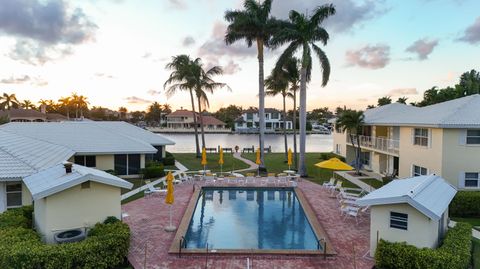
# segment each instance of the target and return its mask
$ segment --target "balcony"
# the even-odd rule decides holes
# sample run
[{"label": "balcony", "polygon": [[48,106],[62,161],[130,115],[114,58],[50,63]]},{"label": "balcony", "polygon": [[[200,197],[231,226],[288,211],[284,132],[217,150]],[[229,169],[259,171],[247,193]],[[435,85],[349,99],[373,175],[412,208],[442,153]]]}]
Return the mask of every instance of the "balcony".
[{"label": "balcony", "polygon": [[[399,153],[399,147],[400,141],[396,140],[379,137],[365,136],[361,135],[360,137],[359,135],[360,142],[360,146],[363,148],[384,153],[386,153],[394,155],[398,155]],[[347,143],[352,143],[351,139],[349,135],[347,135]],[[357,144],[356,137],[353,137],[355,144],[356,146]]]}]

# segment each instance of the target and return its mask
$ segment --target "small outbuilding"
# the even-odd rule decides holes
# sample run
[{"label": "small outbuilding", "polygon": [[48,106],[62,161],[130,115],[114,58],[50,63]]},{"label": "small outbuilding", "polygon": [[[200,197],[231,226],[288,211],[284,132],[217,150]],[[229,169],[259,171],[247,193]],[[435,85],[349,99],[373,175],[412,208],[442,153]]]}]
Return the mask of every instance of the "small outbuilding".
[{"label": "small outbuilding", "polygon": [[381,239],[392,242],[403,242],[421,248],[425,247],[432,248],[437,247],[441,239],[444,235],[448,226],[448,207],[457,192],[455,188],[444,179],[435,175],[428,175],[404,179],[399,179],[395,180],[357,200],[357,204],[361,206],[370,206],[371,211],[370,216],[370,255],[374,256],[378,241]]},{"label": "small outbuilding", "polygon": [[54,235],[67,230],[88,228],[99,222],[103,222],[109,215],[121,219],[121,188],[131,189],[133,184],[120,178],[100,170],[86,167],[65,162],[43,170],[37,173],[27,177],[23,180],[29,191],[34,201],[34,222],[36,229],[42,236],[43,241],[50,243],[55,243]]}]

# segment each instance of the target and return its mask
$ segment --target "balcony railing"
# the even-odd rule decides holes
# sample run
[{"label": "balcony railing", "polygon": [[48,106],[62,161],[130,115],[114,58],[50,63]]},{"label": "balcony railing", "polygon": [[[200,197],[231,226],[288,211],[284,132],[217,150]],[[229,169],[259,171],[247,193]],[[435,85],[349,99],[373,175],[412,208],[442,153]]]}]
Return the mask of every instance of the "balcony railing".
[{"label": "balcony railing", "polygon": [[[394,154],[398,154],[399,152],[399,140],[396,140],[379,137],[365,136],[361,135],[360,137],[359,135],[360,142],[360,146],[366,148],[370,149],[389,153]],[[348,143],[352,143],[351,138],[348,134],[347,136],[347,141]],[[355,145],[358,145],[355,135],[353,138]]]}]

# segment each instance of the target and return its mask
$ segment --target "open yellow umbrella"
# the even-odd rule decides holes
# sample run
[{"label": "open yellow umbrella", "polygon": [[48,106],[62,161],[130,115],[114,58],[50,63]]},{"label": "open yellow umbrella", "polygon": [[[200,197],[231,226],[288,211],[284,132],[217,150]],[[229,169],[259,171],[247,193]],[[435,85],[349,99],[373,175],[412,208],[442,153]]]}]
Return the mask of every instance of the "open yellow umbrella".
[{"label": "open yellow umbrella", "polygon": [[223,150],[221,146],[219,149],[219,158],[218,162],[221,168],[221,175],[223,171],[224,158],[223,160]]},{"label": "open yellow umbrella", "polygon": [[355,169],[351,166],[341,161],[340,159],[336,158],[331,158],[331,159],[317,163],[315,166],[332,170],[352,170]]},{"label": "open yellow umbrella", "polygon": [[287,159],[287,163],[289,167],[289,171],[292,164],[292,151],[290,147],[288,150]]},{"label": "open yellow umbrella", "polygon": [[172,205],[174,202],[174,189],[173,182],[174,178],[171,172],[172,171],[169,171],[166,177],[167,187],[167,193],[165,199],[165,203],[170,205],[170,221],[169,226],[168,226],[164,229],[167,231],[174,231],[177,229],[176,228],[172,223]]},{"label": "open yellow umbrella", "polygon": [[203,168],[204,172],[205,173],[207,162],[208,164],[207,159],[206,150],[204,147],[202,150],[202,154],[201,165],[203,165],[204,169]]}]

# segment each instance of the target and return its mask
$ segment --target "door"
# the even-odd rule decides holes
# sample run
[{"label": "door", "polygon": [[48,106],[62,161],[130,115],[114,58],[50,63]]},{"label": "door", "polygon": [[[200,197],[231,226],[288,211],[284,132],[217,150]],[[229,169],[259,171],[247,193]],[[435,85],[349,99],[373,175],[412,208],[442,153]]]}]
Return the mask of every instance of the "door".
[{"label": "door", "polygon": [[398,176],[399,168],[399,157],[394,157],[394,175],[397,176]]}]

